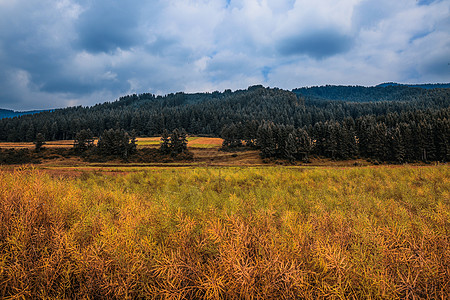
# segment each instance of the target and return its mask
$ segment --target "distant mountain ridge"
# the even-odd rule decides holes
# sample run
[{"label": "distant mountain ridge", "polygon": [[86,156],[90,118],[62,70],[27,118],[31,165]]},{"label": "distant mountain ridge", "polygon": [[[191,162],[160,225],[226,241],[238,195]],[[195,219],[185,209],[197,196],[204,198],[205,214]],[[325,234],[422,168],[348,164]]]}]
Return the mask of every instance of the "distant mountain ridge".
[{"label": "distant mountain ridge", "polygon": [[446,83],[426,84],[403,84],[392,82],[388,82],[386,83],[382,83],[376,86],[377,87],[397,86],[417,87],[420,88],[426,89],[443,88],[450,88],[450,83]]},{"label": "distant mountain ridge", "polygon": [[34,114],[39,113],[44,111],[46,110],[41,110],[23,111],[17,111],[6,109],[1,109],[0,107],[0,119],[5,118],[9,118],[18,117],[18,116]]},{"label": "distant mountain ridge", "polygon": [[398,101],[420,97],[427,91],[445,88],[450,88],[450,83],[446,84],[421,84],[409,85],[390,82],[391,83],[383,83],[376,86],[364,87],[366,86],[354,86],[332,85],[318,86],[298,88],[291,91],[298,96],[304,97],[307,99],[316,99],[333,101],[362,102]]}]

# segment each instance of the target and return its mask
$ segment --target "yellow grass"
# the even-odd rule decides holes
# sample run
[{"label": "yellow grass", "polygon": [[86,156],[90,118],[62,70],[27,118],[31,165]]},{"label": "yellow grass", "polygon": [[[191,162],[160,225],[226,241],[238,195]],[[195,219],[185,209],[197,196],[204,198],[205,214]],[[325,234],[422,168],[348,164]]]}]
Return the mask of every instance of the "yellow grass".
[{"label": "yellow grass", "polygon": [[214,299],[396,299],[415,298],[448,299],[450,287],[450,172],[446,165],[433,167],[298,168],[267,167],[257,168],[185,168],[153,169],[124,174],[83,171],[79,177],[56,177],[32,168],[0,171],[0,298],[139,298]]},{"label": "yellow grass", "polygon": [[[218,138],[196,137],[188,137],[188,147],[207,148],[221,147],[223,139]],[[159,146],[161,142],[161,137],[138,137],[137,140],[137,146]],[[31,142],[0,142],[0,148],[17,148],[15,149],[24,148],[33,148],[36,146]],[[44,147],[51,148],[69,148],[73,147],[74,140],[62,140],[60,141],[47,141]],[[96,145],[97,140],[95,140]]]},{"label": "yellow grass", "polygon": [[[189,137],[187,138],[188,142],[188,147],[201,148],[220,148],[222,144],[223,140],[223,139],[219,138],[197,137]],[[140,146],[159,146],[161,142],[161,138],[159,137],[149,137],[145,138],[137,138],[137,145]]]},{"label": "yellow grass", "polygon": [[224,139],[218,138],[209,138],[199,137],[197,138],[192,140],[188,140],[188,147],[203,148],[219,148],[222,146],[223,140]]}]

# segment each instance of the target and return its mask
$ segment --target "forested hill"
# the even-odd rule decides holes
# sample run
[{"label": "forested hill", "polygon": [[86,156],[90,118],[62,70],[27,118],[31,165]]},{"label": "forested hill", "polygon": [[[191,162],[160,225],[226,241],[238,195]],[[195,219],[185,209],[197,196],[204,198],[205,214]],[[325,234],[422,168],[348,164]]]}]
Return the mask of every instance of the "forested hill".
[{"label": "forested hill", "polygon": [[218,136],[223,126],[230,123],[251,120],[271,120],[278,123],[293,123],[294,114],[300,114],[304,107],[302,100],[296,97],[292,92],[279,89],[270,89],[259,86],[254,86],[245,90],[190,94],[180,93],[158,96],[151,94],[131,95],[123,97],[116,101],[100,104],[90,107],[74,107],[45,112],[35,115],[0,120],[0,140],[13,141],[33,141],[37,133],[44,133],[46,140],[63,139],[73,139],[78,131],[89,128],[98,137],[105,129],[120,128],[128,131],[135,130],[139,136],[160,135],[164,129],[184,128],[189,134],[208,134]]},{"label": "forested hill", "polygon": [[234,123],[253,121],[259,122],[266,121],[298,127],[313,125],[318,122],[333,121],[341,121],[348,117],[355,119],[362,116],[372,115],[379,116],[395,113],[399,114],[421,110],[434,110],[447,109],[450,105],[450,89],[423,89],[404,86],[371,87],[329,86],[297,89],[292,92],[276,88],[272,89],[254,85],[245,90],[190,94],[180,93],[158,96],[151,94],[129,95],[112,102],[108,102],[90,107],[72,107],[0,120],[0,141],[33,141],[38,133],[43,133],[46,140],[65,139],[73,139],[76,133],[83,129],[89,129],[98,137],[105,129],[120,128],[128,131],[135,130],[139,136],[160,135],[164,129],[184,128],[189,134],[205,134],[219,136],[224,126]]},{"label": "forested hill", "polygon": [[338,100],[356,102],[394,101],[406,101],[418,99],[427,95],[427,89],[450,88],[450,84],[441,84],[433,85],[429,84],[409,86],[392,83],[386,83],[374,87],[352,86],[334,86],[330,85],[317,87],[306,87],[292,90],[296,94],[311,99],[334,100]]},{"label": "forested hill", "polygon": [[116,101],[88,107],[73,107],[0,120],[0,141],[34,141],[38,134],[47,140],[64,139],[74,139],[81,130],[89,128],[94,136],[100,136],[110,129],[119,129],[134,133],[139,136],[159,136],[164,130],[185,129],[188,134],[219,136],[224,138],[224,147],[254,147],[261,150],[262,157],[294,160],[307,158],[311,154],[340,159],[362,157],[384,161],[404,162],[409,161],[450,160],[450,89],[426,89],[404,86],[353,87],[329,86],[297,89],[292,92],[275,88],[271,89],[260,86],[254,86],[245,90],[190,94],[180,93],[158,96],[147,94],[125,96]]},{"label": "forested hill", "polygon": [[389,83],[383,83],[376,86],[378,87],[395,86],[399,86],[416,87],[425,89],[444,88],[450,88],[450,83],[445,83],[427,84],[402,84],[391,82],[387,82]]},{"label": "forested hill", "polygon": [[[245,90],[190,94],[180,93],[158,96],[147,94],[125,96],[116,101],[88,107],[73,107],[0,120],[0,141],[33,141],[40,132],[46,140],[65,139],[74,139],[76,134],[84,129],[89,129],[95,136],[99,136],[106,130],[113,128],[134,131],[139,136],[158,136],[165,130],[184,129],[190,134],[201,134],[224,137],[228,146],[239,146],[242,142],[260,148],[266,157],[284,157],[293,151],[298,154],[308,152],[339,158],[346,158],[363,154],[369,157],[381,157],[390,151],[385,149],[395,141],[410,152],[406,157],[419,160],[427,153],[426,158],[446,160],[450,153],[450,89],[425,89],[403,86],[369,87],[353,87],[331,86],[297,89],[292,92],[276,88],[272,89],[255,85]],[[299,145],[306,141],[315,141],[307,147]],[[287,144],[292,144],[291,150],[286,150]]]}]

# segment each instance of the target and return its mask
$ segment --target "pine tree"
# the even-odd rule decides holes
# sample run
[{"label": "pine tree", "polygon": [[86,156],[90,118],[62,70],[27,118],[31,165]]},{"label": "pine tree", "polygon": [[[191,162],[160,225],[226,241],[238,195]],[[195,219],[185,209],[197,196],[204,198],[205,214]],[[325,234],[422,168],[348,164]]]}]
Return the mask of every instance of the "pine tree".
[{"label": "pine tree", "polygon": [[271,122],[263,122],[259,127],[257,133],[257,145],[261,150],[261,156],[264,158],[272,157],[275,156],[276,152],[276,146],[274,138],[274,134],[273,130],[274,124]]},{"label": "pine tree", "polygon": [[129,135],[122,129],[110,129],[104,131],[100,137],[97,145],[99,153],[107,156],[110,155],[118,156],[127,159],[129,154],[130,147],[129,142]]},{"label": "pine tree", "polygon": [[34,142],[35,146],[35,150],[36,152],[40,152],[43,146],[44,145],[46,144],[44,136],[42,133],[38,133]]},{"label": "pine tree", "polygon": [[403,163],[405,159],[405,150],[403,138],[399,127],[397,125],[397,127],[393,129],[390,135],[391,141],[391,157],[388,159],[399,163]]},{"label": "pine tree", "polygon": [[79,152],[83,152],[93,147],[94,145],[94,140],[93,135],[90,129],[85,130],[85,128],[77,133],[74,142],[74,147],[75,151]]},{"label": "pine tree", "polygon": [[295,161],[295,158],[297,154],[297,144],[295,139],[292,133],[289,133],[289,134],[285,142],[284,151],[284,157],[288,159],[291,163]]},{"label": "pine tree", "polygon": [[301,155],[301,158],[306,162],[310,161],[309,160],[309,153],[312,151],[313,147],[313,143],[307,132],[303,129],[298,129],[296,134],[297,136],[297,141],[298,155]]},{"label": "pine tree", "polygon": [[168,131],[166,130],[168,129],[164,129],[162,135],[161,139],[160,150],[162,153],[166,154],[170,153],[170,136]]},{"label": "pine tree", "polygon": [[187,137],[187,133],[184,128],[182,128],[180,134],[180,148],[181,152],[186,152],[187,150],[187,146],[188,142]]},{"label": "pine tree", "polygon": [[179,154],[187,151],[187,135],[184,129],[180,130],[176,128],[172,132],[169,138],[169,147],[171,155],[175,156]]},{"label": "pine tree", "polygon": [[136,134],[136,130],[133,129],[131,133],[130,139],[128,147],[128,154],[131,155],[136,153],[137,151],[137,143]]}]

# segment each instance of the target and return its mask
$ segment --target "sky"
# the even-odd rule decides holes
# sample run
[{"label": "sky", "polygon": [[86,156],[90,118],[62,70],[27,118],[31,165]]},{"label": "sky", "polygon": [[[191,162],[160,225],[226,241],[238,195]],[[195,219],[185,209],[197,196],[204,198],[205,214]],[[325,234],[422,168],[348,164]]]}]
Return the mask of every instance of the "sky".
[{"label": "sky", "polygon": [[207,92],[242,89],[255,84],[286,89],[330,84],[371,86],[384,82],[417,83],[437,83],[450,82],[450,0],[208,0],[0,0],[0,108],[19,110],[46,109],[80,105],[87,106],[115,100],[124,95],[136,93],[152,93],[160,95],[176,92]]}]

